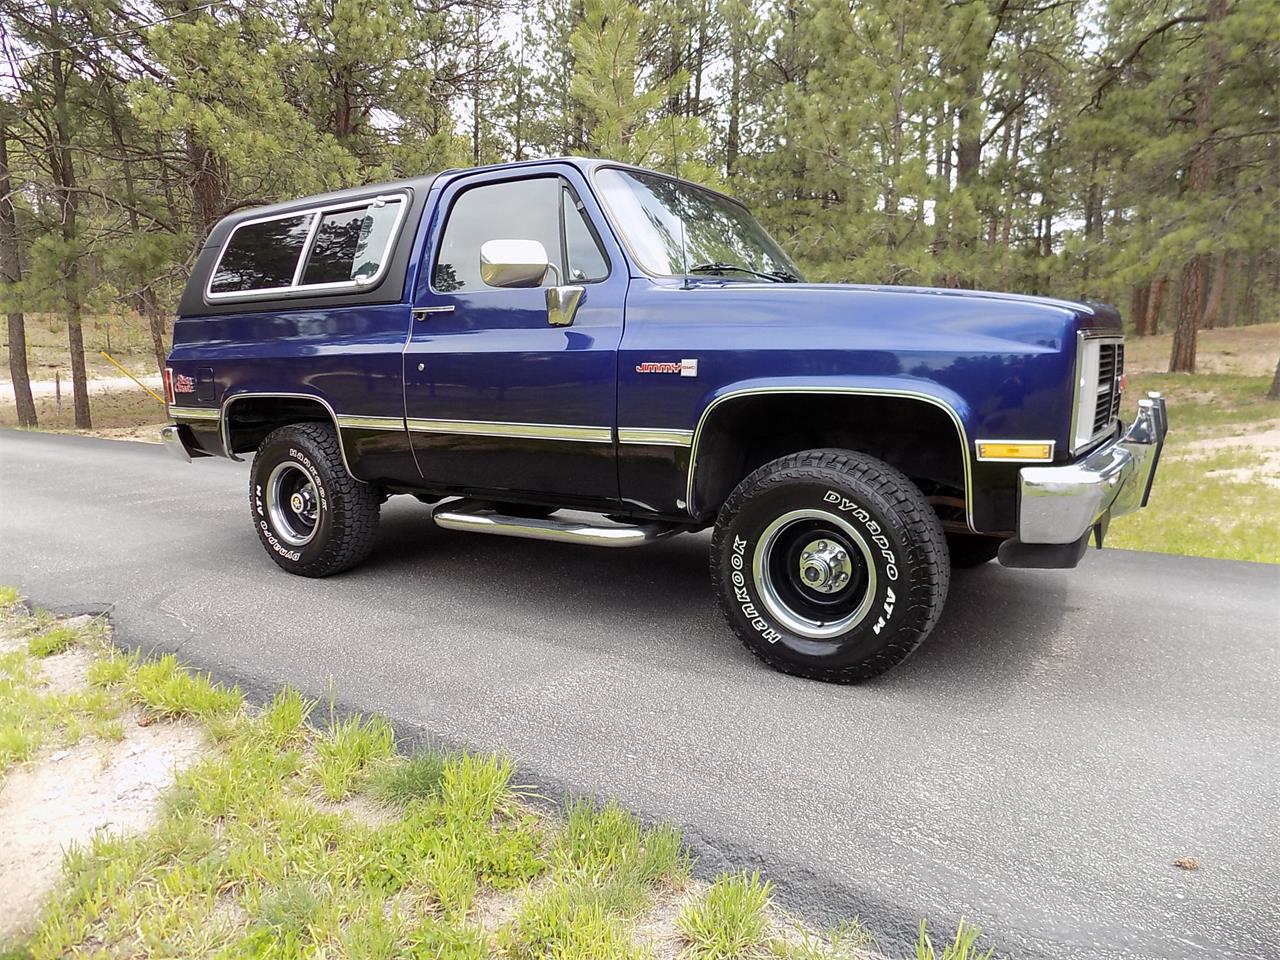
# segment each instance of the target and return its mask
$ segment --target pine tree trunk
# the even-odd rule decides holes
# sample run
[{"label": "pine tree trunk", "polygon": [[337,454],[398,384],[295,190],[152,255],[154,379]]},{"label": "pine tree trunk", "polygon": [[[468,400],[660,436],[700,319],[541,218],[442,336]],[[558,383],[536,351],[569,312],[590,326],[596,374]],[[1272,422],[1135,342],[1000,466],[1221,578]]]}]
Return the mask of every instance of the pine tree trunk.
[{"label": "pine tree trunk", "polygon": [[[1002,266],[1000,289],[1005,290],[1009,289],[1010,269],[1010,243],[1013,222],[1018,196],[1018,177],[1017,172],[1020,156],[1022,140],[1024,110],[1020,108],[1014,119],[1014,129],[1011,146],[1008,189],[1005,205],[1005,212],[1001,230]],[[1020,98],[1025,92],[1025,79],[1019,91]]]},{"label": "pine tree trunk", "polygon": [[1169,372],[1195,373],[1198,330],[1205,271],[1205,256],[1193,256],[1183,268],[1180,276],[1177,321],[1174,332]]},{"label": "pine tree trunk", "polygon": [[147,318],[158,371],[163,375],[167,360],[166,339],[167,332],[165,318],[160,308],[154,290],[148,286],[142,290],[143,312]]},{"label": "pine tree trunk", "polygon": [[1146,335],[1157,335],[1163,307],[1168,280],[1168,276],[1160,276],[1154,282],[1143,332]]},{"label": "pine tree trunk", "polygon": [[1212,330],[1217,324],[1218,317],[1220,313],[1227,285],[1227,271],[1228,259],[1226,253],[1219,253],[1214,258],[1214,266],[1213,277],[1203,315],[1203,328]]},{"label": "pine tree trunk", "polygon": [[[956,165],[956,177],[957,189],[968,198],[975,201],[981,160],[981,140],[983,121],[981,80],[982,76],[982,64],[966,62],[961,69],[963,77],[963,100],[957,112]],[[959,267],[954,286],[971,289],[976,287],[978,238],[966,221],[957,242],[960,253]]]},{"label": "pine tree trunk", "polygon": [[[5,116],[0,113],[0,281],[7,285],[19,284],[22,280],[21,261],[18,246],[16,217],[13,204],[7,150],[8,129]],[[14,390],[16,410],[19,426],[29,428],[37,426],[37,417],[30,386],[25,331],[24,312],[15,304],[8,312],[7,318],[9,353],[9,368]]]},{"label": "pine tree trunk", "polygon": [[1238,253],[1233,253],[1231,257],[1231,265],[1229,271],[1229,281],[1227,285],[1227,312],[1225,324],[1228,328],[1237,326],[1239,319],[1239,314],[1242,298],[1238,289],[1242,256]]},{"label": "pine tree trunk", "polygon": [[473,161],[478,167],[481,163],[481,94],[482,74],[480,63],[483,56],[481,27],[478,13],[474,13],[472,24],[473,61],[472,66],[473,73],[471,94],[472,106],[472,145]]},{"label": "pine tree trunk", "polygon": [[1280,361],[1278,361],[1273,381],[1267,395],[1267,399],[1280,400]]},{"label": "pine tree trunk", "polygon": [[742,53],[741,42],[735,32],[731,40],[730,63],[730,81],[727,130],[725,144],[725,161],[726,179],[731,183],[736,173],[740,149]]},{"label": "pine tree trunk", "polygon": [[200,249],[213,226],[220,217],[222,205],[222,193],[216,158],[212,152],[198,142],[196,131],[192,129],[187,131],[187,155],[193,202],[193,237],[196,251]]},{"label": "pine tree trunk", "polygon": [[[1194,114],[1197,136],[1188,167],[1187,192],[1197,195],[1205,195],[1212,191],[1215,171],[1213,144],[1213,99],[1219,76],[1221,51],[1216,40],[1206,39],[1208,47],[1204,68],[1198,81]],[[1168,372],[1195,372],[1196,362],[1197,336],[1205,294],[1207,259],[1206,255],[1194,255],[1182,268],[1178,316]],[[1210,0],[1207,20],[1210,29],[1226,15],[1226,0]]]},{"label": "pine tree trunk", "polygon": [[1131,291],[1130,306],[1129,314],[1134,324],[1136,335],[1141,336],[1145,333],[1144,325],[1146,318],[1151,291],[1151,283],[1142,283],[1134,286]]},{"label": "pine tree trunk", "polygon": [[[51,131],[57,142],[47,144],[50,164],[61,213],[60,234],[67,259],[62,265],[63,291],[67,307],[67,329],[74,398],[75,423],[76,429],[87,430],[92,427],[87,389],[87,376],[83,344],[79,254],[77,250],[79,196],[70,146],[71,138],[67,96],[70,68],[63,63],[62,50],[56,48],[50,52],[54,123]],[[49,6],[52,35],[60,38],[60,10],[57,1]]]},{"label": "pine tree trunk", "polygon": [[1246,325],[1256,324],[1259,319],[1258,311],[1259,301],[1257,294],[1259,267],[1259,256],[1255,254],[1250,256],[1247,264],[1242,306],[1243,322]]}]

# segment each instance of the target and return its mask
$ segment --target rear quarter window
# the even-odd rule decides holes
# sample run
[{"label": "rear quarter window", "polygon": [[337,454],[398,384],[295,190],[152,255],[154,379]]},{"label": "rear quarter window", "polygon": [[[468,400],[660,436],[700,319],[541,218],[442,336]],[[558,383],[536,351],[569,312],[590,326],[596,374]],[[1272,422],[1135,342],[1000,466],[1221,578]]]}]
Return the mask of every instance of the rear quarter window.
[{"label": "rear quarter window", "polygon": [[249,221],[234,228],[223,249],[209,283],[208,295],[216,299],[229,299],[261,293],[325,292],[359,289],[379,279],[393,254],[395,238],[408,200],[404,196],[374,198],[360,203],[312,210],[259,221]]},{"label": "rear quarter window", "polygon": [[210,285],[210,293],[223,294],[283,288],[292,286],[297,265],[307,239],[314,214],[306,214],[244,224],[234,230],[222,254]]},{"label": "rear quarter window", "polygon": [[400,201],[323,214],[302,277],[303,285],[369,281],[378,275],[385,260],[390,254],[391,231],[398,216],[400,205]]}]

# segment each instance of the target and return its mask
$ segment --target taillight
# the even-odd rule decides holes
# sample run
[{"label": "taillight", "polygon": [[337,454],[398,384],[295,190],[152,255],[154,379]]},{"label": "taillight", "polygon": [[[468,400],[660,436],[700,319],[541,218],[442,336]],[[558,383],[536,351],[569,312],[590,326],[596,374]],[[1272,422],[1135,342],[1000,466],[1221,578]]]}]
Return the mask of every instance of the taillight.
[{"label": "taillight", "polygon": [[163,372],[163,382],[165,395],[169,404],[173,404],[175,400],[173,377],[173,373],[172,368],[166,367]]}]

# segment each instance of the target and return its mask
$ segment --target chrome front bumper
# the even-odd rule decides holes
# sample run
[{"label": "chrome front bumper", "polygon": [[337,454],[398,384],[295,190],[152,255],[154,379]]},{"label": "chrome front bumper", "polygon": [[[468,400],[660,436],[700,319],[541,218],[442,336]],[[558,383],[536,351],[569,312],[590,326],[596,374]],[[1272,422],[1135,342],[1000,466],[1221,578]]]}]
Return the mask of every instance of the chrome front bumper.
[{"label": "chrome front bumper", "polygon": [[1138,415],[1122,436],[1103,445],[1075,464],[1050,467],[1024,467],[1020,472],[1020,495],[1018,539],[1022,544],[1073,544],[1081,541],[1097,526],[1104,530],[1110,519],[1146,506],[1168,426],[1165,402],[1159,393],[1151,393],[1139,401]]}]

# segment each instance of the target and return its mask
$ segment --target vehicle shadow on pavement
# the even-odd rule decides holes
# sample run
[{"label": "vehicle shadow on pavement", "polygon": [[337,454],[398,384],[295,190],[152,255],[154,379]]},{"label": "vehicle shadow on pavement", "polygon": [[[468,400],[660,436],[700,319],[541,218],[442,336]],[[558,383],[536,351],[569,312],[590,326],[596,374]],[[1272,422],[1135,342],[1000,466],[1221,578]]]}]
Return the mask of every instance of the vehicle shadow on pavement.
[{"label": "vehicle shadow on pavement", "polygon": [[1042,670],[1044,662],[1060,656],[1052,647],[1068,612],[1069,572],[1008,569],[993,561],[974,569],[953,571],[948,597],[941,618],[928,639],[911,659],[875,682],[888,687],[934,681],[943,676],[949,679],[990,680],[998,684]]},{"label": "vehicle shadow on pavement", "polygon": [[[513,626],[522,618],[532,629],[550,619],[571,615],[595,628],[581,641],[598,650],[615,644],[620,656],[636,656],[636,634],[664,652],[701,661],[751,666],[767,673],[739,644],[717,608],[707,569],[710,532],[687,535],[637,549],[586,549],[573,545],[449,532],[433,526],[425,507],[406,503],[387,510],[374,554],[355,575],[414,579],[461,602],[499,609]],[[1060,572],[1009,570],[993,562],[977,569],[954,571],[945,611],[930,637],[910,660],[873,683],[895,686],[934,682],[937,675],[1005,683],[1011,677],[1039,671],[1037,664],[1056,655],[1049,647],[1066,613],[1068,585]]]}]

